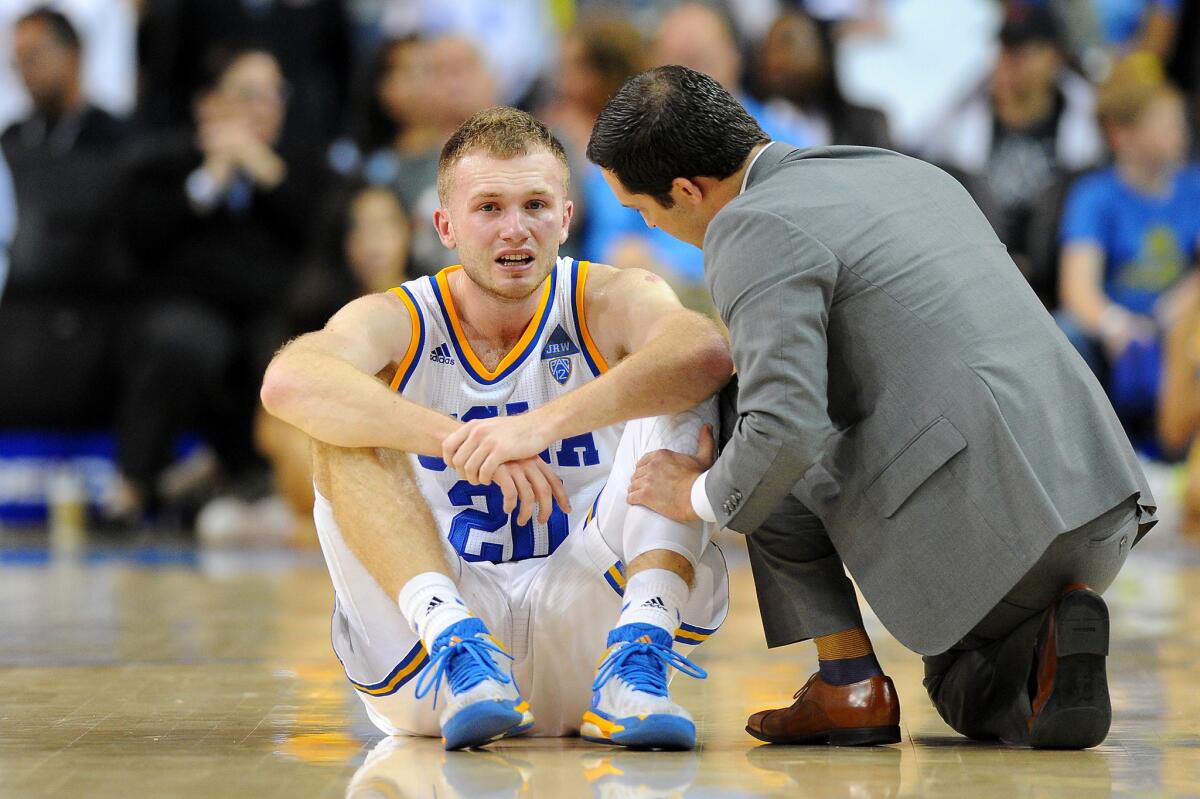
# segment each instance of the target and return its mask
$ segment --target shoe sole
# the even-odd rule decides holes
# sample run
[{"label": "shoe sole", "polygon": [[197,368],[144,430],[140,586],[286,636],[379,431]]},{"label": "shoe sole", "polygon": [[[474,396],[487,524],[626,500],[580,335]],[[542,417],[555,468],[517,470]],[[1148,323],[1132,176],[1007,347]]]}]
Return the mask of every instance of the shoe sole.
[{"label": "shoe sole", "polygon": [[1109,616],[1107,606],[1101,597],[1091,590],[1081,589],[1068,594],[1060,601],[1055,617],[1055,639],[1057,663],[1052,691],[1046,703],[1034,718],[1029,737],[1030,747],[1050,749],[1082,749],[1096,746],[1104,740],[1111,725],[1111,704],[1107,681],[1106,662],[1109,646]]},{"label": "shoe sole", "polygon": [[631,717],[610,721],[611,731],[606,733],[603,728],[586,717],[581,727],[580,737],[589,742],[610,745],[621,746],[632,749],[652,749],[672,751],[692,750],[695,746],[695,724],[688,719],[668,714],[652,714],[643,718]]},{"label": "shoe sole", "polygon": [[756,739],[773,744],[798,745],[865,746],[882,745],[900,743],[901,737],[899,725],[876,727],[833,729],[821,731],[801,736],[771,736],[746,726],[746,732]]},{"label": "shoe sole", "polygon": [[513,702],[502,700],[485,700],[470,705],[457,712],[443,727],[443,740],[446,751],[481,747],[510,735],[526,731],[532,726],[531,714],[516,709]]}]

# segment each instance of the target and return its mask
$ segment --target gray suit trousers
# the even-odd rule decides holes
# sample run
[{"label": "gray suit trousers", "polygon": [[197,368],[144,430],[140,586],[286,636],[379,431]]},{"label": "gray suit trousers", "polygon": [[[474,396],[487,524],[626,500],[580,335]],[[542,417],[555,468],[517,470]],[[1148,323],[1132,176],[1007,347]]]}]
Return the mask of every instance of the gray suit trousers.
[{"label": "gray suit trousers", "polygon": [[761,614],[768,646],[777,647],[861,626],[862,621],[854,588],[847,575],[841,559],[819,518],[792,496],[787,496],[762,526],[746,539]]},{"label": "gray suit trousers", "polygon": [[[1034,566],[973,629],[945,653],[924,657],[926,690],[943,719],[958,732],[974,739],[1019,742],[1025,737],[1024,724],[1032,709],[1028,682],[1034,663],[1035,645],[1043,614],[1065,586],[1078,581],[1101,593],[1114,581],[1137,535],[1141,512],[1133,497],[1085,525],[1057,536]],[[775,647],[846,630],[862,624],[855,592],[841,561],[820,520],[793,497],[788,497],[747,541],[768,647]]]},{"label": "gray suit trousers", "polygon": [[1136,500],[1130,499],[1085,525],[1057,536],[1036,564],[980,622],[955,645],[942,654],[924,657],[926,690],[943,719],[958,732],[971,738],[1021,743],[1027,738],[1026,723],[1031,713],[1031,674],[1034,668],[1036,642],[1044,612],[1067,584],[1084,583],[1100,594],[1109,587],[1126,560],[1138,532],[1140,514]]}]

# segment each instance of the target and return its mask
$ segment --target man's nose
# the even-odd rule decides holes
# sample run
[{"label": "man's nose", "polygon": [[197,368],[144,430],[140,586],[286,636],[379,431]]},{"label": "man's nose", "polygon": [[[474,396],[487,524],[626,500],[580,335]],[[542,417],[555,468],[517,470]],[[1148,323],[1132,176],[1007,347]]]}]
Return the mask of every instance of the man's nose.
[{"label": "man's nose", "polygon": [[528,228],[527,221],[520,209],[509,209],[503,215],[500,235],[505,241],[518,240],[523,240],[528,237]]}]

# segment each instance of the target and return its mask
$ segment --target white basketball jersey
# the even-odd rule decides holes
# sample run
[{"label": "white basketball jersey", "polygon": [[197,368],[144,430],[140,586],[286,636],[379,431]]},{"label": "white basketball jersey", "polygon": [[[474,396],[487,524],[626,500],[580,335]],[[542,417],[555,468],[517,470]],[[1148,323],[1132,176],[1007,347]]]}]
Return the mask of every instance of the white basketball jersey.
[{"label": "white basketball jersey", "polygon": [[[391,385],[408,399],[464,421],[524,413],[573,391],[608,369],[587,328],[583,301],[589,263],[562,257],[545,281],[537,311],[520,340],[492,372],[473,353],[463,332],[446,277],[461,266],[448,267],[435,276],[413,280],[393,290],[409,308],[414,336]],[[413,466],[421,489],[452,548],[468,561],[497,563],[547,557],[585,521],[608,477],[623,425],[617,425],[557,442],[541,455],[563,482],[573,509],[569,517],[555,504],[549,523],[516,524],[517,512],[504,513],[502,491],[495,485],[471,485],[439,458],[413,455]]]}]

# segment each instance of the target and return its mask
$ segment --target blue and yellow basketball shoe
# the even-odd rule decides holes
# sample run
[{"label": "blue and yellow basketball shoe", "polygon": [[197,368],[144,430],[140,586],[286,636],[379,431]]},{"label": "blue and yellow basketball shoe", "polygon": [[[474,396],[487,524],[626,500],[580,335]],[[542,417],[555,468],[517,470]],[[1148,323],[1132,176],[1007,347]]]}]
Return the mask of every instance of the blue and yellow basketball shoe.
[{"label": "blue and yellow basketball shoe", "polygon": [[520,694],[511,673],[512,658],[489,632],[480,619],[471,617],[452,624],[435,640],[429,662],[417,680],[414,696],[421,700],[433,689],[435,708],[444,676],[449,697],[440,718],[445,750],[479,747],[498,739],[523,733],[532,727],[533,719],[528,703]]},{"label": "blue and yellow basketball shoe", "polygon": [[670,700],[668,689],[669,668],[674,667],[684,674],[701,679],[707,678],[706,672],[672,649],[672,636],[665,630],[649,624],[634,623],[620,626],[611,631],[608,638],[609,648],[601,662],[594,682],[592,704],[583,717],[580,736],[589,741],[637,748],[687,750],[695,746],[695,725],[687,711]]}]

